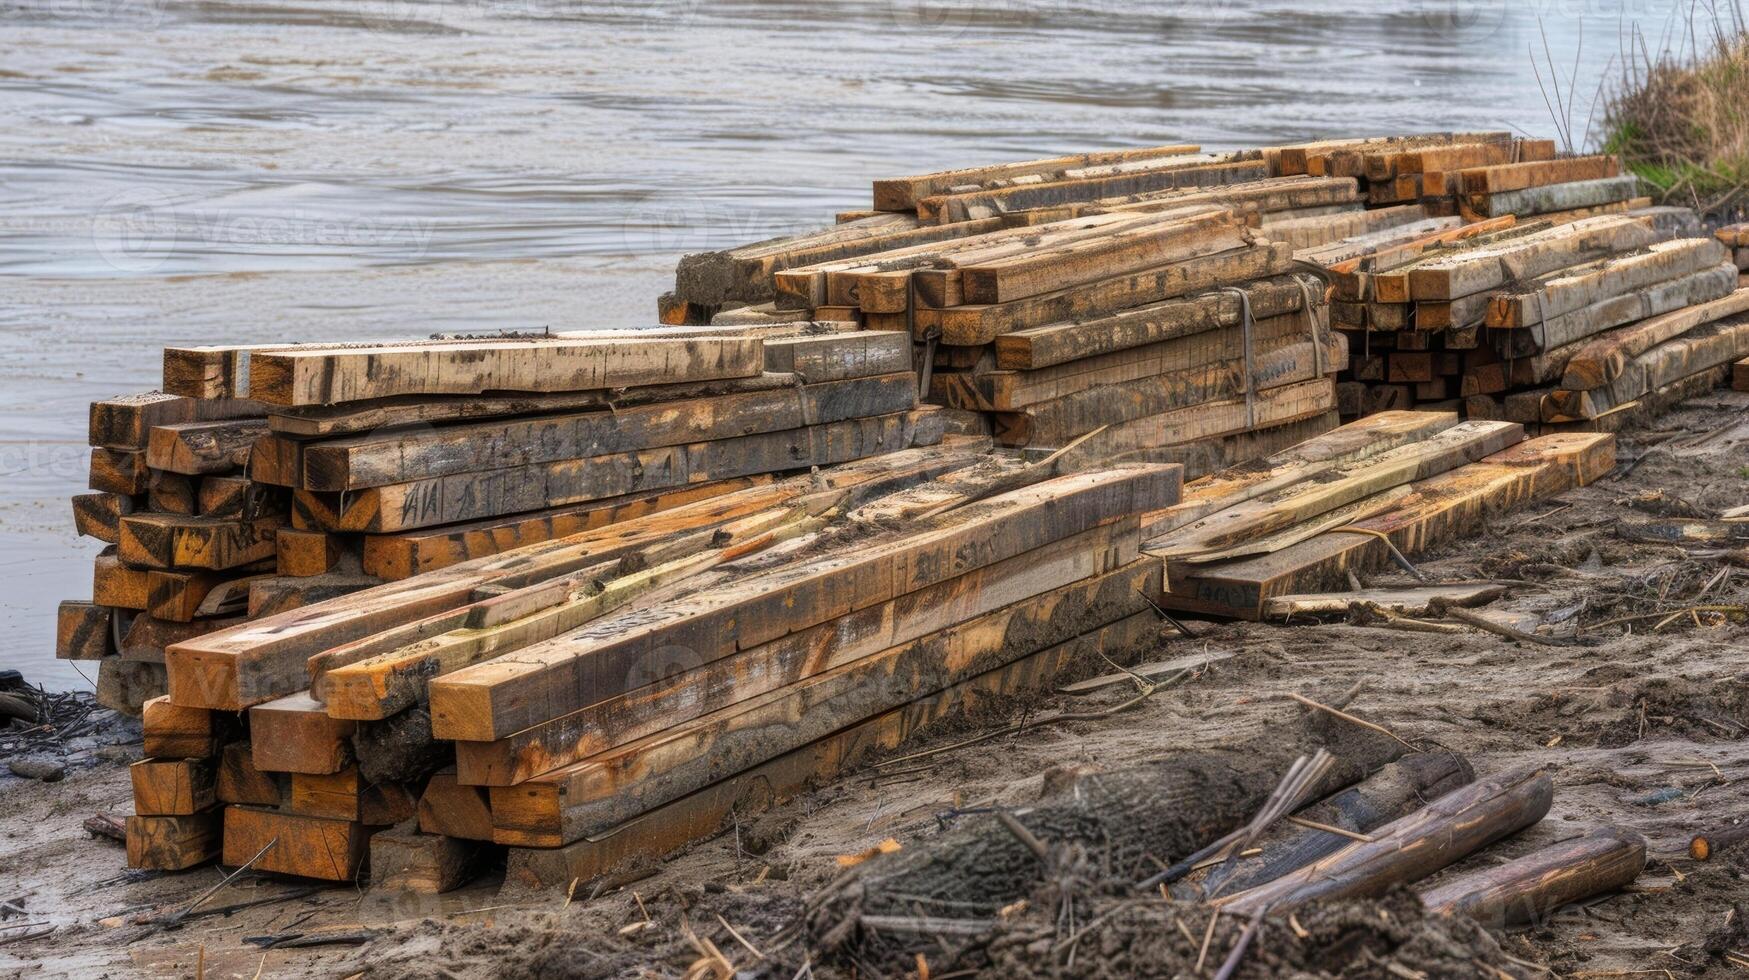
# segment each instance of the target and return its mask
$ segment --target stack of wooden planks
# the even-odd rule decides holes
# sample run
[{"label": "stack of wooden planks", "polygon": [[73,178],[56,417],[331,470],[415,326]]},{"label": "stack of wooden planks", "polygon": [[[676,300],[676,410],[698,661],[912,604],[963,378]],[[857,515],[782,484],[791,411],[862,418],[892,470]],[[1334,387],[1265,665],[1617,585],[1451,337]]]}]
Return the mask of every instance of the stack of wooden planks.
[{"label": "stack of wooden planks", "polygon": [[1722,243],[1732,250],[1732,260],[1741,273],[1749,274],[1749,223],[1741,223],[1728,226],[1718,229],[1715,234]]},{"label": "stack of wooden planks", "polygon": [[1459,421],[1455,413],[1383,411],[1264,459],[1186,484],[1180,503],[1143,517],[1144,552],[1164,561],[1165,607],[1252,620],[1263,618],[1272,597],[1347,590],[1355,578],[1392,563],[1412,570],[1409,560],[1422,551],[1476,532],[1488,517],[1590,482],[1607,473],[1614,466],[1614,437],[1606,433],[1561,433],[1526,439],[1522,425],[1497,421]]}]

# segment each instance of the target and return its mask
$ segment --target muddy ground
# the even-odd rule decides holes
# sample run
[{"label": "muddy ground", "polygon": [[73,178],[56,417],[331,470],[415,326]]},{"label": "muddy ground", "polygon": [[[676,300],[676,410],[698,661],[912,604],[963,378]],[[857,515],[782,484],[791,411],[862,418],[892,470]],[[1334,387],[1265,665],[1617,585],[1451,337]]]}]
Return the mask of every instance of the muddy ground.
[{"label": "muddy ground", "polygon": [[[216,867],[173,876],[125,872],[120,846],[88,837],[79,822],[94,811],[127,812],[130,788],[122,765],[98,760],[57,784],[0,781],[0,898],[24,910],[0,913],[0,975],[282,977],[680,976],[711,947],[737,968],[790,977],[811,961],[806,942],[783,943],[803,899],[841,874],[837,861],[890,839],[919,848],[958,822],[957,811],[1034,801],[1067,770],[1126,768],[1174,749],[1238,745],[1279,732],[1298,716],[1288,692],[1332,697],[1365,680],[1349,709],[1409,739],[1463,752],[1483,774],[1530,763],[1553,771],[1555,806],[1545,821],[1458,867],[1481,868],[1606,822],[1645,834],[1652,859],[1635,887],[1503,935],[1424,921],[1406,894],[1302,915],[1309,939],[1265,926],[1239,976],[1728,976],[1742,972],[1726,955],[1749,950],[1740,903],[1749,906],[1749,858],[1738,855],[1700,865],[1684,856],[1689,836],[1749,811],[1749,625],[1730,613],[1653,614],[1749,603],[1749,571],[1706,549],[1629,544],[1617,531],[1623,520],[1717,511],[1749,501],[1749,395],[1717,392],[1622,434],[1617,471],[1593,486],[1499,519],[1482,535],[1419,561],[1430,578],[1511,581],[1511,595],[1494,607],[1539,615],[1561,645],[1520,643],[1491,634],[1434,635],[1343,623],[1280,625],[1193,623],[1195,640],[1164,633],[1154,649],[1135,652],[1137,663],[1210,650],[1233,656],[1100,720],[1047,724],[955,749],[967,737],[1063,709],[1093,714],[1136,697],[1134,686],[992,704],[906,747],[900,757],[843,777],[772,813],[751,816],[618,888],[587,883],[574,894],[504,894],[492,878],[440,898],[385,897],[361,887],[323,887],[245,876],[221,891],[209,909],[277,898],[272,904],[192,918],[173,931],[129,923],[141,913],[182,907],[222,878]],[[1001,975],[1211,975],[1237,932],[1224,925],[1200,974],[1186,932],[1201,934],[1199,911],[1158,902],[1086,917],[1073,961],[1047,952],[1057,925],[1021,909],[989,950]],[[262,950],[262,936],[347,936],[360,944]],[[934,978],[973,964],[944,947],[924,959]],[[846,961],[821,960],[816,975],[846,975]],[[1396,572],[1370,577],[1369,587],[1409,583]],[[1090,897],[1088,908],[1110,911],[1110,899]]]}]

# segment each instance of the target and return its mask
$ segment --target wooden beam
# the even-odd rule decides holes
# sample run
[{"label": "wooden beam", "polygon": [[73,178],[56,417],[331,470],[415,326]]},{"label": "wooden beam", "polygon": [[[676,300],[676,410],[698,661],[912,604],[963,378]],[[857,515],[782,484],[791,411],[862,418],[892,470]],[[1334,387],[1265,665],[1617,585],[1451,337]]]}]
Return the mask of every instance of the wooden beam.
[{"label": "wooden beam", "polygon": [[1503,331],[1494,335],[1502,357],[1516,358],[1577,343],[1618,326],[1724,297],[1737,287],[1736,269],[1727,263],[1722,263],[1706,270],[1652,285],[1620,296],[1603,299],[1593,304],[1517,330]]},{"label": "wooden beam", "polygon": [[62,600],[57,609],[56,658],[64,660],[102,660],[116,653],[116,631],[112,621],[115,614],[112,608],[80,600]]},{"label": "wooden beam", "polygon": [[921,221],[943,224],[995,217],[1011,212],[1101,200],[1135,194],[1217,186],[1263,179],[1269,176],[1267,166],[1260,161],[1239,161],[1160,166],[1160,168],[1086,178],[1021,184],[1010,187],[931,196],[918,201],[917,211]]},{"label": "wooden beam", "polygon": [[419,828],[426,833],[461,839],[490,842],[492,838],[492,820],[486,788],[459,783],[455,770],[447,769],[431,776],[418,803],[417,816]]},{"label": "wooden beam", "polygon": [[[1182,446],[1262,428],[1283,425],[1317,416],[1335,409],[1334,383],[1326,378],[1264,389],[1249,403],[1245,397],[1216,401],[1111,425],[1077,447],[1077,454],[1086,459],[1123,459],[1144,458],[1158,450]],[[1030,427],[998,430],[997,437],[1005,446],[1027,440],[1028,445],[1043,447],[1068,445],[1068,434],[1036,434]]]},{"label": "wooden beam", "polygon": [[306,691],[253,706],[248,710],[253,763],[261,771],[326,775],[344,771],[353,761],[351,738],[356,729],[356,721],[330,718],[321,702],[315,701]]},{"label": "wooden beam", "polygon": [[267,420],[263,417],[213,422],[194,422],[152,427],[149,436],[145,459],[151,468],[168,472],[194,475],[226,472],[240,468],[247,462],[254,443],[268,431]]},{"label": "wooden beam", "polygon": [[249,520],[138,513],[122,518],[118,545],[120,557],[130,564],[152,568],[194,568],[220,571],[248,565],[274,557],[275,532],[285,519],[278,515],[264,515]]},{"label": "wooden beam", "polygon": [[1468,168],[1461,171],[1462,191],[1467,194],[1489,194],[1521,190],[1549,185],[1614,177],[1621,173],[1620,159],[1612,155],[1589,156]]},{"label": "wooden beam", "polygon": [[[742,583],[668,603],[662,609],[609,617],[511,657],[470,667],[432,682],[430,690],[434,734],[441,738],[490,741],[752,646],[1017,555],[1142,510],[1156,509],[1177,499],[1179,468],[1155,466],[1061,477],[980,502],[979,507],[948,514],[893,539],[863,543],[851,554],[830,554],[790,566],[783,574],[755,576]],[[686,651],[681,663],[673,651]]]},{"label": "wooden beam", "polygon": [[332,881],[350,881],[355,878],[365,857],[369,834],[360,823],[308,816],[244,806],[228,806],[223,813],[223,863],[237,867],[260,855],[252,866],[255,870]]},{"label": "wooden beam", "polygon": [[1173,144],[1151,147],[1102,151],[1002,164],[989,165],[896,178],[878,179],[873,184],[873,206],[876,211],[913,212],[921,199],[969,186],[980,186],[991,181],[1048,175],[1071,169],[1178,156],[1197,153],[1201,148],[1192,144]]},{"label": "wooden beam", "polygon": [[1466,213],[1480,217],[1495,217],[1507,214],[1524,216],[1589,208],[1630,199],[1639,193],[1639,177],[1631,175],[1547,185],[1512,191],[1465,195]]},{"label": "wooden beam", "polygon": [[1561,380],[1561,387],[1570,390],[1584,390],[1601,387],[1619,378],[1632,360],[1660,344],[1677,338],[1695,328],[1735,314],[1749,312],[1749,288],[1740,288],[1724,297],[1644,320],[1624,329],[1612,331],[1587,343],[1568,359]]},{"label": "wooden beam", "polygon": [[124,564],[112,549],[107,549],[93,560],[93,601],[99,605],[140,611],[148,607],[148,571]]},{"label": "wooden beam", "polygon": [[1627,216],[1609,215],[1575,222],[1421,262],[1408,272],[1409,298],[1416,300],[1450,300],[1503,286],[1513,281],[1527,281],[1566,267],[1653,244],[1658,239],[1649,222]]},{"label": "wooden beam", "polygon": [[117,493],[99,492],[78,494],[72,497],[74,527],[78,534],[91,537],[108,544],[117,544],[120,536],[120,518],[134,512],[135,506],[133,497]]},{"label": "wooden beam", "polygon": [[1519,328],[1546,321],[1607,299],[1711,268],[1726,261],[1725,249],[1716,240],[1695,238],[1659,242],[1642,252],[1613,257],[1591,266],[1582,266],[1539,282],[1522,291],[1507,291],[1496,294],[1487,309],[1486,326],[1493,328]]},{"label": "wooden beam", "polygon": [[205,758],[218,755],[220,741],[218,727],[213,713],[201,708],[191,708],[175,705],[166,695],[148,700],[142,706],[143,751],[148,758],[169,759]]},{"label": "wooden beam", "polygon": [[166,816],[191,815],[203,812],[215,804],[215,771],[210,759],[158,759],[147,758],[129,766],[135,812],[142,816]]},{"label": "wooden beam", "polygon": [[180,871],[199,865],[220,856],[222,831],[220,810],[214,809],[202,813],[176,816],[128,816],[126,836],[127,864],[128,868],[164,871]]},{"label": "wooden beam", "polygon": [[373,834],[369,843],[369,858],[371,886],[374,891],[420,894],[440,894],[461,887],[474,877],[483,858],[490,849],[476,842],[419,832],[415,825],[406,824]]},{"label": "wooden beam", "polygon": [[215,790],[216,798],[223,803],[275,807],[282,803],[286,790],[277,774],[264,771],[255,766],[253,759],[253,747],[250,741],[234,741],[225,744],[219,754]]}]

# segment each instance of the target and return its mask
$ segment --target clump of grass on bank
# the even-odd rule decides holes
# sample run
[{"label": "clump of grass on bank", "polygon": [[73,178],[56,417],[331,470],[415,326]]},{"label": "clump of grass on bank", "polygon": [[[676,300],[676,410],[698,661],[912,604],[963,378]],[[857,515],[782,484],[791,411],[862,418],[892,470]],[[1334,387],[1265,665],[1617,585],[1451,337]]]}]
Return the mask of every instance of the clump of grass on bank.
[{"label": "clump of grass on bank", "polygon": [[1629,168],[1655,190],[1664,203],[1683,204],[1714,216],[1749,209],[1749,35],[1741,11],[1733,7],[1715,12],[1709,25],[1691,19],[1686,36],[1690,43],[1652,53],[1641,35],[1631,38],[1625,69],[1604,102],[1605,151],[1620,154]]}]

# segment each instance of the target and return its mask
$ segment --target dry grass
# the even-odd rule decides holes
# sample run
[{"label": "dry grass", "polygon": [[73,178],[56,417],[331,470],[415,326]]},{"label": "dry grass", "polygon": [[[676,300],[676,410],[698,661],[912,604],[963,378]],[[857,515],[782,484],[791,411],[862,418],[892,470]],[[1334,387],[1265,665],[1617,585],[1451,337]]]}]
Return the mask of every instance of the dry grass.
[{"label": "dry grass", "polygon": [[1686,31],[1678,30],[1655,53],[1638,31],[1625,40],[1624,70],[1604,102],[1605,150],[1621,154],[1629,167],[1658,191],[1664,202],[1688,205],[1713,215],[1749,208],[1749,36],[1741,10],[1733,7],[1714,9],[1703,16],[1691,11]]}]

